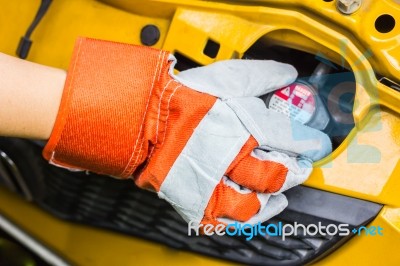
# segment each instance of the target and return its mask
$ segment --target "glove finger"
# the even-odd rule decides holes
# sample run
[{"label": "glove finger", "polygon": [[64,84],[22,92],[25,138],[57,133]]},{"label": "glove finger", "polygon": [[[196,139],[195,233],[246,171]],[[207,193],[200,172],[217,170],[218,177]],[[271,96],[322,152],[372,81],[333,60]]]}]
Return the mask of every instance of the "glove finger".
[{"label": "glove finger", "polygon": [[[234,218],[224,217],[217,217],[216,219],[219,223],[223,223],[227,225],[233,223],[246,224],[250,224],[252,225],[263,222],[278,214],[286,208],[288,204],[286,197],[282,194],[276,195],[265,193],[256,193],[256,196],[259,202],[260,206],[259,210],[249,219],[245,221],[241,221]],[[224,177],[222,181],[225,185],[230,187],[238,193],[255,193],[250,190],[242,187],[234,182],[230,178]]]},{"label": "glove finger", "polygon": [[306,159],[291,157],[283,153],[274,151],[270,152],[258,149],[256,149],[258,145],[257,141],[252,137],[250,137],[234,161],[233,161],[226,174],[232,180],[236,183],[252,190],[263,193],[279,193],[304,182],[308,177],[312,170],[312,162]]},{"label": "glove finger", "polygon": [[314,161],[320,160],[332,152],[332,147],[330,139],[325,133],[304,125],[277,112],[267,109],[264,103],[261,99],[252,97],[240,98],[230,99],[226,101],[227,103],[263,149],[279,151],[294,157],[299,155]]},{"label": "glove finger", "polygon": [[277,164],[283,165],[287,170],[286,176],[284,181],[281,187],[277,190],[270,192],[276,195],[302,183],[306,181],[310,175],[312,171],[312,162],[308,159],[300,157],[291,157],[286,154],[280,152],[274,151],[269,152],[259,149],[255,149],[251,155],[261,162],[273,162]]},{"label": "glove finger", "polygon": [[252,137],[250,137],[228,169],[226,175],[236,183],[252,190],[264,193],[272,193],[280,190],[284,183],[285,182],[288,171],[287,167],[279,162],[268,160],[261,160],[253,156],[252,155],[253,151],[258,145],[257,141]]},{"label": "glove finger", "polygon": [[287,207],[288,203],[287,199],[283,194],[273,195],[267,194],[257,193],[257,197],[258,197],[261,203],[261,207],[258,213],[246,221],[242,222],[227,218],[218,218],[217,220],[221,223],[228,225],[233,223],[237,223],[243,225],[247,224],[254,225],[258,223],[262,223],[277,215],[281,212]]},{"label": "glove finger", "polygon": [[187,86],[199,91],[224,99],[235,97],[260,96],[275,90],[286,86],[293,82],[297,76],[297,71],[293,66],[271,60],[227,60],[216,62],[207,66],[195,68],[180,72],[175,78]]},{"label": "glove finger", "polygon": [[[223,179],[216,187],[213,193],[205,210],[203,218],[201,222],[202,224],[206,224],[210,223],[215,225],[217,218],[226,218],[241,222],[249,220],[252,217],[260,210],[260,202],[257,196],[257,193],[250,191],[247,189],[241,189],[237,184],[235,188],[229,185],[225,184]],[[223,178],[226,180],[226,177]]]}]

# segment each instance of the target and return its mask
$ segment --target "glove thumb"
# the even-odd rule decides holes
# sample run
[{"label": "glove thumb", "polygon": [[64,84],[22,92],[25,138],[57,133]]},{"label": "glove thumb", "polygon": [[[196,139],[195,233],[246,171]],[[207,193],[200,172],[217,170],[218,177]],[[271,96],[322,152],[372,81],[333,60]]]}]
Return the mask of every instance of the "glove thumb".
[{"label": "glove thumb", "polygon": [[283,87],[293,82],[297,76],[297,72],[295,68],[288,64],[281,63],[271,60],[226,60],[214,63],[207,66],[195,68],[180,72],[176,78],[186,85],[201,92],[207,93],[222,99],[237,97],[246,97],[253,96],[257,97]]}]

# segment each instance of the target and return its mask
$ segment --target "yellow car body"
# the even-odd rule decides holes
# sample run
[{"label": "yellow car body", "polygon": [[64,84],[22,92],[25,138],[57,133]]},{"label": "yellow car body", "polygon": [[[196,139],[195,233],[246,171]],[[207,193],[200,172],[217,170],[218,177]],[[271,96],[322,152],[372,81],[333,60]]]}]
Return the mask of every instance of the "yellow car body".
[{"label": "yellow car body", "polygon": [[[273,0],[233,1],[156,0],[142,1],[120,0],[54,0],[46,14],[31,36],[33,43],[27,60],[51,66],[67,69],[75,40],[78,35],[141,45],[140,32],[144,26],[150,24],[157,26],[160,32],[160,38],[153,47],[181,53],[201,65],[206,65],[218,60],[240,58],[258,39],[312,53],[322,53],[331,60],[339,64],[344,57],[345,63],[354,73],[357,85],[353,112],[355,127],[340,146],[329,156],[315,164],[315,169],[305,185],[311,187],[384,205],[370,225],[384,227],[384,235],[376,237],[365,235],[354,237],[329,255],[318,261],[315,265],[345,265],[352,263],[367,265],[400,265],[400,223],[400,92],[388,86],[382,77],[395,83],[400,81],[400,1],[385,1],[363,0],[360,7],[354,14],[345,15],[337,10],[336,1],[296,0],[279,1]],[[169,248],[152,242],[114,232],[60,220],[3,188],[0,191],[0,213],[71,263],[81,265],[230,265],[230,262]],[[0,0],[0,52],[14,55],[18,43],[33,19],[40,4],[39,0],[10,1]],[[377,26],[377,18],[387,13],[397,20],[393,28],[386,33]],[[221,44],[215,59],[204,54],[204,47],[209,39]],[[371,152],[377,158],[360,162],[350,159]]]}]

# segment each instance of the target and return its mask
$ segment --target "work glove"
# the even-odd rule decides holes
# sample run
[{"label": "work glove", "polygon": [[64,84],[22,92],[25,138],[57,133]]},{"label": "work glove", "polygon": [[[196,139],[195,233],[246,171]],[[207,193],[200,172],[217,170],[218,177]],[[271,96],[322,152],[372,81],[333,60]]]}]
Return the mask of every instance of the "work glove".
[{"label": "work glove", "polygon": [[312,171],[312,162],[319,160],[331,152],[331,142],[324,133],[300,124],[281,114],[268,110],[259,97],[291,83],[296,79],[297,73],[292,66],[273,61],[251,60],[229,60],[185,71],[176,76],[173,72],[176,59],[168,52],[151,48],[82,38],[77,41],[67,78],[57,119],[51,136],[44,150],[44,156],[50,163],[63,167],[90,171],[122,178],[132,178],[139,187],[156,192],[159,197],[168,201],[185,220],[194,224],[228,224],[235,221],[250,224],[262,222],[281,212],[288,204],[282,192],[305,181]]}]

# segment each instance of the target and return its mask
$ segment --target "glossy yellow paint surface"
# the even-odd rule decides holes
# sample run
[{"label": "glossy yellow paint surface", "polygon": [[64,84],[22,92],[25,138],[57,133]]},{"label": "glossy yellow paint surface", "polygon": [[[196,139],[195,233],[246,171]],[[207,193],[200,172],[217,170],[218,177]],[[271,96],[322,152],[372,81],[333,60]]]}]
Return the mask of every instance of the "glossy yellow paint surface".
[{"label": "glossy yellow paint surface", "polygon": [[307,182],[308,185],[322,188],[336,192],[377,202],[394,206],[400,206],[400,199],[397,192],[399,187],[400,168],[399,157],[400,152],[399,137],[400,117],[392,112],[385,110],[381,110],[375,109],[366,119],[367,121],[364,127],[353,131],[347,140],[339,147],[339,151],[332,161],[316,168],[312,176]]},{"label": "glossy yellow paint surface", "polygon": [[[191,1],[165,0],[142,1],[120,0],[55,0],[49,11],[32,36],[34,43],[28,60],[63,68],[67,68],[75,37],[84,36],[140,44],[139,34],[142,27],[147,24],[156,24],[160,29],[161,37],[155,47],[179,52],[200,64],[205,65],[221,59],[240,58],[258,40],[262,40],[266,48],[270,45],[279,44],[314,53],[319,53],[335,62],[349,67],[354,71],[357,83],[356,104],[353,112],[356,122],[356,127],[342,144],[332,155],[317,163],[314,172],[305,185],[387,205],[372,224],[384,226],[385,235],[381,237],[357,236],[322,261],[320,265],[339,265],[355,262],[373,263],[383,261],[395,264],[399,256],[395,256],[400,237],[400,198],[398,193],[400,186],[400,93],[387,87],[376,78],[376,73],[398,82],[400,78],[400,4],[395,1],[382,1],[364,0],[360,9],[352,15],[342,15],[336,10],[335,1],[298,0],[276,1],[272,0],[236,1]],[[171,250],[137,239],[70,224],[56,220],[22,203],[4,191],[0,191],[0,210],[6,209],[25,227],[25,221],[17,214],[22,210],[40,222],[27,228],[52,246],[80,262],[85,262],[91,265],[105,265],[114,258],[134,262],[142,264],[153,263],[171,265],[165,261],[171,260],[176,265],[187,259],[194,265],[205,263],[201,257]],[[0,42],[0,51],[14,54],[18,42],[35,14],[39,1],[12,1],[0,0],[1,10],[7,16],[0,16],[0,36],[7,36],[7,41]],[[389,14],[397,19],[395,27],[389,33],[380,33],[375,28],[375,21],[381,14]],[[203,51],[208,38],[219,43],[221,48],[215,59],[206,56]],[[42,231],[44,227],[58,233],[52,242],[51,236]],[[9,198],[15,208],[11,211],[5,201]],[[121,246],[136,247],[137,252],[133,253]],[[102,252],[95,252],[97,245]]]},{"label": "glossy yellow paint surface", "polygon": [[[140,32],[143,26],[150,24],[156,25],[162,33],[158,42],[154,47],[160,48],[170,21],[166,19],[152,17],[152,18],[134,14],[125,11],[94,0],[54,0],[47,12],[31,37],[33,44],[27,60],[65,69],[67,68],[75,41],[78,36],[82,36],[136,44],[140,44]],[[14,55],[20,39],[24,34],[33,19],[40,4],[39,0],[25,0],[21,1],[1,1],[0,32],[2,39],[0,46],[0,51]]]},{"label": "glossy yellow paint surface", "polygon": [[[351,33],[358,40],[356,45],[368,50],[367,57],[371,62],[375,70],[385,76],[396,76],[399,81],[400,61],[399,55],[400,51],[400,27],[398,19],[400,16],[400,5],[398,1],[390,0],[363,0],[359,9],[354,13],[350,15],[344,15],[337,10],[336,5],[336,1],[294,0],[277,1],[275,0],[254,0],[245,2],[263,6],[271,6],[293,10],[297,10],[301,9],[303,13],[310,17],[317,19],[318,16],[322,17],[327,25],[332,28],[340,27],[344,33]],[[381,33],[375,27],[375,22],[380,15],[389,14],[398,21],[394,28],[389,33]],[[236,0],[232,0],[238,4],[244,4],[244,1]],[[350,34],[347,34],[350,39]]]}]

